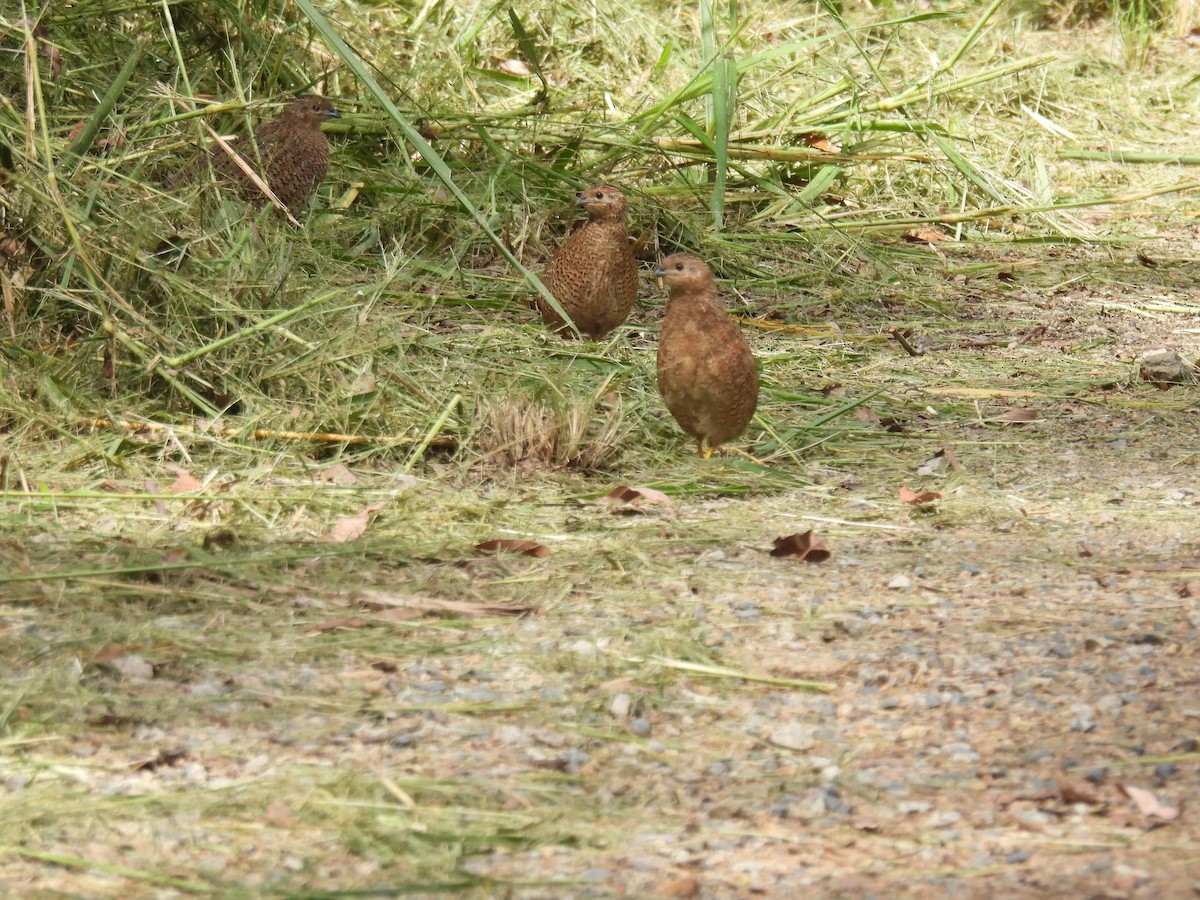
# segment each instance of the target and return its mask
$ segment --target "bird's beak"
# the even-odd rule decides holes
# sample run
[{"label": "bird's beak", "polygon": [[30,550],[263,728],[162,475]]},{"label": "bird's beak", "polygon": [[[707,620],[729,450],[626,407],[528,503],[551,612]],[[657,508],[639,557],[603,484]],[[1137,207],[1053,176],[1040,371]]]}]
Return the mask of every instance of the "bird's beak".
[{"label": "bird's beak", "polygon": [[331,107],[326,113],[326,118],[341,118],[341,115],[336,108]]},{"label": "bird's beak", "polygon": [[652,271],[653,276],[657,278],[662,278],[666,276],[666,271],[664,267],[660,264],[655,267]]},{"label": "bird's beak", "polygon": [[575,204],[579,206],[584,206],[588,205],[592,201],[583,193],[578,194],[576,199]]}]

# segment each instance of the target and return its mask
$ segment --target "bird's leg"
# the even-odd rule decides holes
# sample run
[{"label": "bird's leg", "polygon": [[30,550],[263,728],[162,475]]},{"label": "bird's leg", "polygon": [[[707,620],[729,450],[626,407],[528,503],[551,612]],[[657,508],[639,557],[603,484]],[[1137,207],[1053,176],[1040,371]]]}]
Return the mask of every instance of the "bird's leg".
[{"label": "bird's leg", "polygon": [[705,438],[699,438],[697,448],[699,457],[705,459],[710,459],[713,454],[714,450],[713,446],[709,446]]}]

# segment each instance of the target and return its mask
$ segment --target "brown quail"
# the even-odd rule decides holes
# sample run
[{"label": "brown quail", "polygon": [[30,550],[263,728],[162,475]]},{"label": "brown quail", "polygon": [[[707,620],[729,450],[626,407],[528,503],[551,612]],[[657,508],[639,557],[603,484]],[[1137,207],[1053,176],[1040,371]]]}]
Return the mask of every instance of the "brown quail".
[{"label": "brown quail", "polygon": [[[586,209],[590,219],[571,234],[557,251],[541,277],[546,287],[571,318],[580,332],[594,339],[600,339],[625,321],[636,297],[638,285],[637,267],[626,229],[627,205],[624,195],[612,185],[598,184],[588,188],[578,195],[577,203]],[[569,329],[553,309],[539,296],[537,303],[544,322],[563,334],[570,334]]]},{"label": "brown quail", "polygon": [[664,280],[670,293],[661,330],[657,359],[657,381],[667,407],[684,431],[697,441],[699,454],[707,459],[718,446],[742,434],[755,412],[759,390],[756,364],[748,344],[735,320],[724,311],[709,267],[695,255],[677,252],[663,260],[653,273]]},{"label": "brown quail", "polygon": [[[266,183],[279,200],[296,216],[306,207],[327,172],[329,157],[329,144],[319,125],[327,119],[340,117],[338,111],[323,96],[307,95],[291,100],[279,117],[258,127],[252,136],[243,135],[230,142],[230,146]],[[221,176],[237,184],[242,198],[253,205],[261,206],[268,202],[266,195],[256,186],[227,151],[218,145],[210,151],[213,168]]]}]

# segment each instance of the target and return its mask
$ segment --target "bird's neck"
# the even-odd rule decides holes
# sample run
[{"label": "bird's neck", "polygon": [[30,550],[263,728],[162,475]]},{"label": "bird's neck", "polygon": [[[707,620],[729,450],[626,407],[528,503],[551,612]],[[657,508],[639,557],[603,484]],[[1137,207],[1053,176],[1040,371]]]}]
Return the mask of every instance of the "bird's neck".
[{"label": "bird's neck", "polygon": [[681,310],[686,310],[692,313],[699,311],[710,311],[723,312],[723,307],[715,287],[701,288],[681,288],[669,293],[666,314],[670,315],[672,309]]}]

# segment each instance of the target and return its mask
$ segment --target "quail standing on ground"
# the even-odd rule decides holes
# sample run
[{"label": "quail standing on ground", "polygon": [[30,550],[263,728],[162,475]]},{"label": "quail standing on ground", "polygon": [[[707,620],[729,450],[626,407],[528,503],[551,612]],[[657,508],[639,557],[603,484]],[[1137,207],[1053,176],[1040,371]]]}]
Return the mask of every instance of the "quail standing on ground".
[{"label": "quail standing on ground", "polygon": [[[328,142],[320,127],[325,120],[341,116],[327,99],[316,95],[305,95],[292,100],[279,117],[258,127],[252,136],[243,135],[230,142],[230,146],[258,175],[295,217],[305,208],[326,174],[330,155]],[[261,208],[269,199],[253,182],[224,147],[218,145],[210,150],[213,169],[221,176],[236,183],[244,200]]]},{"label": "quail standing on ground", "polygon": [[[571,234],[555,254],[541,277],[543,283],[573,321],[580,333],[599,340],[625,321],[636,297],[638,285],[637,266],[626,229],[627,203],[621,191],[609,184],[597,184],[578,194],[577,203],[585,208],[590,219]],[[561,333],[570,333],[562,318],[539,296],[537,304],[544,322]]]},{"label": "quail standing on ground", "polygon": [[679,252],[664,259],[653,273],[664,280],[669,293],[657,354],[657,381],[667,407],[682,429],[697,441],[699,454],[707,459],[718,446],[742,434],[756,410],[759,389],[756,364],[748,344],[735,320],[722,307],[710,268],[696,256]]}]

